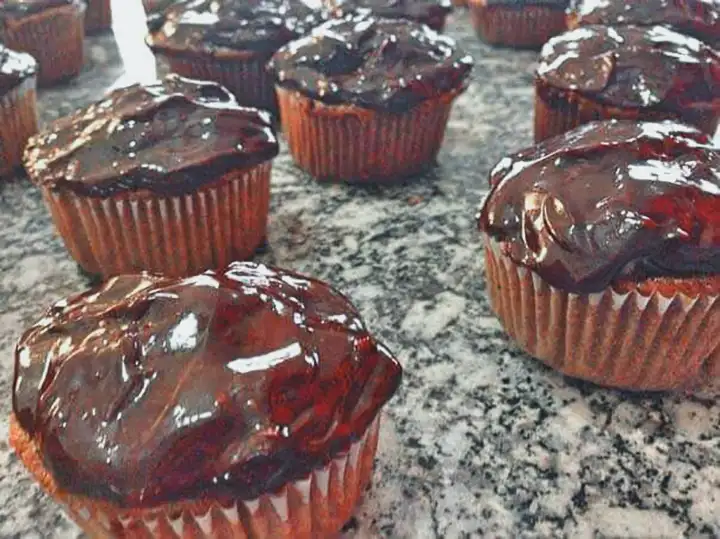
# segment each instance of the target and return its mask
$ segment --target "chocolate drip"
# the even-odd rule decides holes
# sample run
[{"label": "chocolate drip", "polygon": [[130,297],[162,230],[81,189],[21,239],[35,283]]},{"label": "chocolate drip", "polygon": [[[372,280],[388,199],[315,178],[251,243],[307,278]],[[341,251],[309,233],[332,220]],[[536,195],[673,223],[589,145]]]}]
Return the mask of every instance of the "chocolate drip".
[{"label": "chocolate drip", "polygon": [[274,71],[280,85],[294,89],[328,104],[350,104],[371,109],[401,113],[426,100],[465,89],[473,63],[472,58],[459,49],[452,39],[411,21],[381,19],[361,13],[330,21],[317,28],[309,35],[288,45],[276,53],[268,67]]},{"label": "chocolate drip", "polygon": [[98,289],[58,303],[21,338],[17,348],[13,400],[14,412],[22,427],[39,446],[47,466],[61,489],[111,501],[125,507],[149,507],[170,501],[204,496],[222,500],[251,499],[306,476],[313,468],[324,465],[362,436],[381,408],[395,392],[401,380],[401,367],[386,349],[371,338],[356,311],[342,295],[319,281],[258,264],[234,263],[222,271],[181,280],[143,275],[116,277]]},{"label": "chocolate drip", "polygon": [[152,32],[149,41],[151,48],[180,54],[196,52],[222,55],[228,51],[249,51],[269,55],[288,42],[308,33],[312,29],[327,19],[327,13],[311,7],[301,0],[185,0],[171,5],[161,16],[153,15],[150,23]]},{"label": "chocolate drip", "polygon": [[650,123],[613,120],[588,124],[503,159],[490,174],[491,190],[479,215],[479,226],[490,238],[501,243],[503,252],[516,263],[528,267],[553,286],[569,292],[584,293],[600,292],[616,280],[643,280],[655,277],[693,277],[720,274],[720,148],[712,145],[708,136],[693,128],[674,122]]},{"label": "chocolate drip", "polygon": [[679,32],[695,37],[717,48],[720,44],[720,4],[715,0],[601,0],[583,0],[576,9],[575,20],[580,26],[601,24],[612,25],[648,25],[663,24],[671,27]]},{"label": "chocolate drip", "polygon": [[50,124],[45,131],[31,139],[25,154],[25,165],[32,180],[39,184],[61,189],[66,188],[87,196],[107,196],[119,192],[146,189],[160,194],[175,195],[190,192],[234,169],[251,167],[273,158],[278,152],[278,145],[269,114],[255,109],[240,107],[230,93],[218,84],[185,79],[176,75],[171,75],[161,81],[147,85],[135,85],[114,91],[106,99]]},{"label": "chocolate drip", "polygon": [[552,88],[569,91],[574,91],[605,104],[618,107],[652,109],[695,117],[720,114],[720,53],[696,39],[681,34],[662,26],[643,27],[629,26],[621,27],[585,26],[553,38],[543,47],[537,74],[539,79]]}]

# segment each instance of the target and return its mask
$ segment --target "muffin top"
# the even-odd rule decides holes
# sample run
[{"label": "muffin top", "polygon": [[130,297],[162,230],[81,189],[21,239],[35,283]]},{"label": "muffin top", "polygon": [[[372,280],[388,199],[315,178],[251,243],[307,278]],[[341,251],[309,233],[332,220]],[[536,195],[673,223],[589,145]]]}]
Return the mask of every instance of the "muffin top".
[{"label": "muffin top", "polygon": [[278,144],[269,113],[255,109],[240,107],[228,91],[218,84],[186,79],[176,75],[170,75],[163,80],[147,85],[136,85],[116,90],[105,99],[52,123],[41,133],[31,138],[25,151],[24,162],[31,180],[37,184],[54,188],[66,188],[87,196],[106,196],[125,191],[147,190],[162,194],[182,194],[190,192],[234,169],[248,168],[273,158],[278,152]]},{"label": "muffin top", "polygon": [[5,0],[0,3],[0,18],[16,18],[34,14],[41,12],[47,9],[70,5],[82,5],[80,0]]},{"label": "muffin top", "polygon": [[629,108],[656,108],[660,110],[683,111],[688,108],[717,110],[720,105],[720,53],[695,38],[689,37],[662,26],[641,27],[631,26],[618,27],[598,26],[585,26],[552,38],[543,48],[537,74],[539,79],[550,86],[564,90],[573,90],[607,105]]},{"label": "muffin top", "polygon": [[180,53],[195,52],[218,55],[248,52],[271,54],[286,43],[307,33],[327,18],[326,12],[312,8],[302,0],[184,0],[171,5],[160,17],[154,16],[151,20],[151,32],[148,38],[148,44],[151,48],[168,53]]},{"label": "muffin top", "polygon": [[37,324],[25,333],[17,347],[12,409],[20,425],[34,440],[60,489],[110,501],[124,507],[148,507],[179,499],[251,499],[306,476],[310,471],[349,449],[363,434],[401,382],[401,367],[389,352],[369,335],[355,308],[342,295],[319,281],[254,263],[234,263],[223,270],[180,280],[144,275],[115,277],[99,288],[56,304]]},{"label": "muffin top", "polygon": [[418,21],[423,21],[437,17],[441,17],[451,12],[453,8],[450,0],[340,0],[334,1],[324,0],[330,4],[335,15],[341,17],[359,10],[367,10],[375,16],[385,18],[405,18]]},{"label": "muffin top", "polygon": [[614,282],[626,280],[635,282],[660,277],[691,277],[720,274],[720,147],[712,145],[708,136],[691,127],[669,121],[659,123],[610,120],[588,124],[505,158],[490,173],[491,188],[479,215],[479,227],[500,244],[504,254],[513,261],[534,271],[553,286],[570,292],[583,293],[599,292]]},{"label": "muffin top", "polygon": [[413,21],[397,19],[383,19],[365,14],[357,14],[330,21],[316,28],[310,35],[290,43],[276,53],[269,65],[280,85],[293,89],[328,104],[350,104],[365,108],[396,112],[404,112],[423,101],[453,92],[465,90],[473,63],[472,58],[457,47],[455,41]]},{"label": "muffin top", "polygon": [[671,26],[679,32],[693,36],[714,46],[720,45],[720,3],[715,0],[581,0],[574,11],[574,20],[577,25],[595,25],[599,24],[616,25],[646,25],[663,24]]},{"label": "muffin top", "polygon": [[38,70],[38,65],[36,60],[30,55],[26,53],[14,51],[0,44],[0,95],[3,95],[19,86],[22,82],[36,74]]}]

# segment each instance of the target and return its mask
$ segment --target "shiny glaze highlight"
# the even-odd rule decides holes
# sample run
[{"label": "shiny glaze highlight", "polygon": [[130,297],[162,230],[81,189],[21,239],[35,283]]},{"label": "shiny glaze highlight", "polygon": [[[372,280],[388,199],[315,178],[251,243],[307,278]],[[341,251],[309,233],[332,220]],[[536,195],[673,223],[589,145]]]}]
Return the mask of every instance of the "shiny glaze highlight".
[{"label": "shiny glaze highlight", "polygon": [[134,85],[114,91],[107,98],[52,123],[41,133],[31,139],[25,153],[25,165],[29,175],[35,183],[56,188],[67,188],[86,196],[107,196],[117,192],[147,190],[162,194],[175,195],[187,193],[233,169],[251,167],[273,158],[279,152],[269,113],[255,109],[240,107],[230,93],[218,84],[191,80],[173,74],[160,81],[146,85]]},{"label": "shiny glaze highlight", "polygon": [[56,304],[39,322],[25,333],[16,349],[13,409],[17,420],[40,448],[46,466],[61,489],[107,500],[124,507],[148,507],[175,500],[210,499],[252,499],[302,477],[344,451],[362,435],[400,383],[401,367],[388,351],[370,337],[357,312],[345,297],[321,282],[254,263],[233,263],[227,269],[181,280],[144,275],[116,277],[95,290]]},{"label": "shiny glaze highlight", "polygon": [[608,25],[644,25],[651,26],[657,24],[667,25],[680,32],[697,38],[716,48],[720,45],[720,2],[712,0],[582,0],[576,8],[573,14],[574,23],[580,26],[603,24]]},{"label": "shiny glaze highlight", "polygon": [[472,58],[457,47],[455,41],[415,22],[397,19],[382,19],[366,14],[357,14],[329,21],[314,30],[310,35],[290,43],[275,54],[269,65],[281,86],[296,90],[310,97],[331,105],[344,104],[397,113],[405,112],[421,102],[452,92],[460,92],[465,89],[473,63]]},{"label": "shiny glaze highlight", "polygon": [[500,242],[503,253],[516,263],[529,268],[554,287],[573,293],[599,292],[617,280],[642,280],[655,277],[693,277],[720,274],[720,148],[713,146],[707,135],[691,127],[670,121],[659,123],[612,120],[588,124],[503,159],[490,174],[491,189],[479,214],[479,226],[491,239]]},{"label": "shiny glaze highlight", "polygon": [[426,24],[439,31],[438,25],[444,24],[445,17],[453,10],[452,2],[447,0],[326,0],[335,16],[341,17],[364,10],[377,17],[395,19],[407,19]]},{"label": "shiny glaze highlight", "polygon": [[12,50],[0,44],[0,95],[3,95],[18,87],[21,83],[29,78],[36,76],[38,69],[38,62],[29,54]]}]

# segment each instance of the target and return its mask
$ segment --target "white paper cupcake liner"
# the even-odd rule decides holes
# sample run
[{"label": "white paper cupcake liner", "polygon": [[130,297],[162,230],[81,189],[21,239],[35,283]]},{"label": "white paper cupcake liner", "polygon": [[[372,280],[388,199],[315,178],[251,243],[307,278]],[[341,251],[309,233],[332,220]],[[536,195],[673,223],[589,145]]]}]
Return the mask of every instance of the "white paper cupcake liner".
[{"label": "white paper cupcake liner", "polygon": [[488,289],[491,305],[507,332],[523,350],[564,374],[604,385],[636,390],[690,390],[710,383],[720,372],[720,295],[700,295],[691,298],[679,292],[669,297],[657,292],[645,295],[638,291],[620,292],[609,288],[599,293],[583,295],[568,293],[550,286],[535,273],[514,263],[500,252],[500,244],[488,239],[485,250]]}]

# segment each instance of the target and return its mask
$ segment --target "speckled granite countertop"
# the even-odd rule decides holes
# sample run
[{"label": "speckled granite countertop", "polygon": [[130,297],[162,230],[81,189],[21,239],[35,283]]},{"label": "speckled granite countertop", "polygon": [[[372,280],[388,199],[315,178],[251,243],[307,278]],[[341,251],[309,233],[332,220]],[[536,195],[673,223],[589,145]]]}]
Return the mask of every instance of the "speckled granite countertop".
[{"label": "speckled granite countertop", "polygon": [[[269,250],[261,259],[325,279],[348,293],[378,336],[400,357],[406,369],[404,385],[387,410],[373,488],[351,524],[348,539],[424,539],[480,537],[668,537],[720,537],[720,405],[717,400],[630,396],[568,381],[523,356],[506,338],[491,313],[485,291],[481,242],[472,218],[485,190],[487,172],[504,153],[531,143],[533,53],[494,50],[477,43],[462,11],[455,15],[447,31],[475,55],[477,64],[471,89],[456,104],[437,170],[394,187],[370,188],[318,185],[294,168],[286,152],[275,161]],[[38,193],[23,179],[0,185],[0,392],[0,418],[9,416],[13,347],[22,330],[53,301],[87,286],[54,233]],[[0,537],[37,538],[75,538],[78,532],[32,482],[7,446],[7,420],[0,420]],[[146,74],[149,58],[141,58],[142,44],[130,36],[121,37],[121,53],[111,35],[88,39],[88,63],[83,75],[66,87],[40,93],[44,122],[99,97],[109,87]],[[122,57],[130,58],[133,72],[123,75]]]}]

